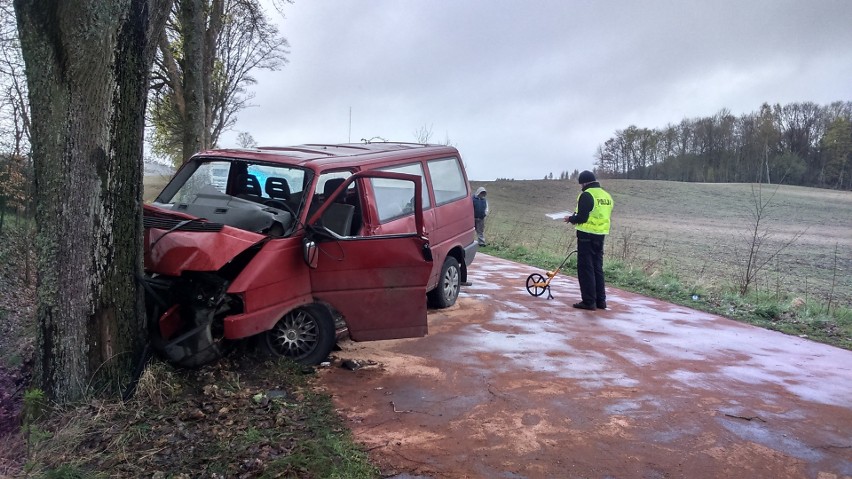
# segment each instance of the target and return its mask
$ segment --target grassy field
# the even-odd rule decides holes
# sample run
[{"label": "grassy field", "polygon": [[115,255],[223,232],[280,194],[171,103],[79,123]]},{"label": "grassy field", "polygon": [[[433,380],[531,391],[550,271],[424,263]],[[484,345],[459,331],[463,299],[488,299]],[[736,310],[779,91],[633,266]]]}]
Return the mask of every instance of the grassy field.
[{"label": "grassy field", "polygon": [[166,176],[146,176],[144,179],[144,184],[143,199],[147,202],[153,201],[159,193],[169,181],[170,177]]},{"label": "grassy field", "polygon": [[[756,290],[779,295],[793,294],[804,300],[819,299],[848,307],[852,301],[852,193],[801,187],[765,185],[758,190],[747,184],[716,184],[629,180],[603,180],[601,185],[612,194],[615,204],[612,230],[605,249],[608,257],[640,264],[650,275],[674,272],[683,281],[702,288],[725,289],[734,287],[743,271],[755,227],[755,195],[760,195],[762,203],[767,204],[758,228],[762,241],[758,257],[760,262],[777,252],[776,257],[767,263],[756,279]],[[545,214],[573,209],[581,187],[572,181],[532,180],[524,181],[473,182],[474,187],[483,186],[487,188],[491,213],[486,224],[486,235],[490,243],[499,246],[522,246],[532,251],[541,251],[563,256],[575,246],[575,231],[560,220],[552,220]]]}]

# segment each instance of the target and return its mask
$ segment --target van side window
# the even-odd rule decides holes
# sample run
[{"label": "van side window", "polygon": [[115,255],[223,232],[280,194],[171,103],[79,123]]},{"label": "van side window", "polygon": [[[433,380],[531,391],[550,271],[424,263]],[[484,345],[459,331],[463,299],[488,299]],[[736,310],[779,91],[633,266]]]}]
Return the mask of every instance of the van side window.
[{"label": "van side window", "polygon": [[468,194],[467,189],[461,169],[457,158],[448,158],[444,159],[432,160],[428,162],[428,166],[431,178],[437,206],[455,200],[466,197]]},{"label": "van side window", "polygon": [[336,171],[323,173],[319,177],[309,213],[310,215],[326,202],[332,202],[323,218],[323,225],[340,236],[357,236],[362,226],[361,204],[358,193],[357,182],[351,183],[345,191],[341,192],[338,196],[332,197],[333,192],[353,173],[346,171]]},{"label": "van side window", "polygon": [[[347,170],[327,172],[320,175],[317,182],[315,193],[319,200],[324,201],[328,199],[326,196],[331,194],[345,179],[351,176],[352,172]],[[346,194],[351,195],[355,190],[355,184],[353,183],[348,188]]]},{"label": "van side window", "polygon": [[[399,173],[415,175],[421,177],[423,210],[430,208],[430,199],[422,164],[418,162],[413,164],[383,168],[379,171],[383,171]],[[413,202],[412,207],[413,209]]]},{"label": "van side window", "polygon": [[414,213],[414,184],[410,181],[382,178],[370,178],[371,185],[374,193],[374,197],[380,224]]}]

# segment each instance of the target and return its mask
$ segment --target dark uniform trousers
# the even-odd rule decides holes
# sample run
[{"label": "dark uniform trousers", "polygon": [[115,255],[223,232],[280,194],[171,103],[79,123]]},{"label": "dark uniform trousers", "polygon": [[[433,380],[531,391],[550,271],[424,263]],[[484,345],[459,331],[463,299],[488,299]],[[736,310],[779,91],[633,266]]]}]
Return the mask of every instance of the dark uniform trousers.
[{"label": "dark uniform trousers", "polygon": [[605,304],[606,298],[603,265],[604,242],[605,236],[578,231],[577,236],[578,242],[577,265],[578,281],[580,286],[582,302],[591,306]]}]

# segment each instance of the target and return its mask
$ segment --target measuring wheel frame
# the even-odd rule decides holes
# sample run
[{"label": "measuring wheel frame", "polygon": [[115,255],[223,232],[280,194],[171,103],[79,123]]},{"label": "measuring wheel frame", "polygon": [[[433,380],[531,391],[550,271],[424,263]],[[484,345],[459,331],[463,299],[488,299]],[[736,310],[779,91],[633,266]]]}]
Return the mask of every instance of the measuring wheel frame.
[{"label": "measuring wheel frame", "polygon": [[526,288],[529,294],[535,297],[542,296],[546,291],[548,294],[548,299],[554,299],[550,291],[550,281],[558,274],[568,261],[571,256],[577,253],[577,250],[575,250],[568,253],[568,254],[559,266],[553,271],[547,271],[547,278],[541,274],[537,273],[530,274],[527,278],[526,283]]},{"label": "measuring wheel frame", "polygon": [[545,279],[540,273],[534,273],[529,275],[526,281],[526,288],[530,295],[537,297],[540,296],[549,289],[549,280]]}]

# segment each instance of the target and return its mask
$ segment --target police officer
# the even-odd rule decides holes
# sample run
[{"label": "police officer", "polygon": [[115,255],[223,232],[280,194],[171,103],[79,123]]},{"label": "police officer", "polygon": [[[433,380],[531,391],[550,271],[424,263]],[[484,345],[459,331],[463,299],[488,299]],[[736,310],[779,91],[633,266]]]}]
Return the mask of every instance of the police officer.
[{"label": "police officer", "polygon": [[610,229],[610,219],[613,203],[611,196],[602,188],[592,172],[584,171],[579,174],[578,180],[582,187],[582,191],[578,197],[575,213],[564,218],[565,222],[575,225],[577,232],[578,249],[577,266],[577,274],[581,292],[581,302],[573,304],[573,307],[587,310],[606,309],[606,299],[603,263],[604,240]]}]

